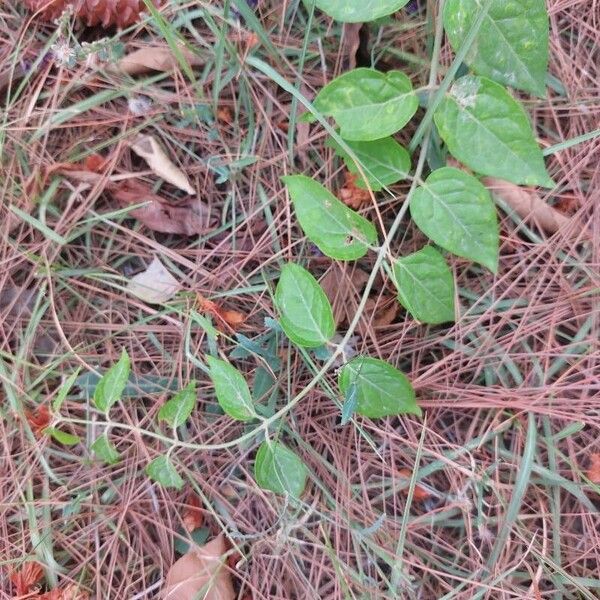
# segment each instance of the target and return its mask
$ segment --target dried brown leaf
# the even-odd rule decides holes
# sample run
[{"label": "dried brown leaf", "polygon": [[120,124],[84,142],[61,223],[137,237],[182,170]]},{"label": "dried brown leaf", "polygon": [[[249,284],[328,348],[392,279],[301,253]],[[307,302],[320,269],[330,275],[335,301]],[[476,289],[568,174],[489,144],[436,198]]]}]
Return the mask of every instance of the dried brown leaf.
[{"label": "dried brown leaf", "polygon": [[[150,71],[158,71],[167,72],[171,71],[179,66],[177,58],[169,47],[165,45],[159,46],[152,46],[133,51],[122,58],[115,64],[109,67],[109,70],[131,75],[146,73]],[[200,58],[185,48],[181,48],[182,55],[190,66],[197,66],[203,64]]]},{"label": "dried brown leaf", "polygon": [[363,23],[345,23],[343,31],[343,49],[348,62],[348,70],[351,70],[355,68],[357,63],[357,52],[360,45],[360,32],[363,26]]},{"label": "dried brown leaf", "polygon": [[235,595],[229,571],[223,566],[226,560],[227,544],[223,535],[219,535],[208,544],[190,551],[174,563],[169,570],[162,596],[163,600],[194,600],[199,597],[205,600],[233,600]]},{"label": "dried brown leaf", "polygon": [[219,327],[224,324],[235,330],[245,322],[245,316],[239,311],[225,309],[213,301],[207,299],[198,293],[196,299],[197,307],[203,312],[209,313],[217,319],[217,326]]},{"label": "dried brown leaf", "polygon": [[47,405],[40,405],[33,411],[29,410],[25,411],[25,416],[34,435],[38,438],[42,437],[44,431],[50,424],[52,417],[49,409]]},{"label": "dried brown leaf", "polygon": [[132,180],[123,182],[111,188],[112,195],[123,206],[145,203],[145,205],[129,212],[129,216],[137,219],[150,229],[154,231],[191,236],[205,233],[210,230],[211,212],[208,206],[197,198],[188,199],[175,205],[169,203],[159,196],[153,193],[149,187],[141,183]]},{"label": "dried brown leaf", "polygon": [[190,533],[204,524],[204,517],[199,496],[195,492],[190,491],[186,499],[185,507],[182,512],[182,519],[185,529]]},{"label": "dried brown leaf", "polygon": [[145,302],[152,304],[161,304],[172,298],[182,287],[175,278],[166,268],[158,258],[159,257],[155,257],[145,271],[137,274],[130,279],[126,287],[128,291]]},{"label": "dried brown leaf", "polygon": [[371,204],[371,194],[369,190],[363,189],[356,186],[356,181],[357,175],[353,174],[346,170],[344,174],[345,181],[343,187],[338,190],[338,198],[348,206],[356,210],[360,209]]},{"label": "dried brown leaf", "polygon": [[173,163],[162,148],[158,141],[151,135],[140,134],[134,140],[131,145],[131,149],[139,156],[143,158],[148,164],[151,170],[159,177],[190,194],[195,194],[195,191],[184,172]]},{"label": "dried brown leaf", "polygon": [[590,481],[595,484],[600,485],[600,453],[593,453],[590,457],[590,461],[587,473],[587,476]]},{"label": "dried brown leaf", "polygon": [[34,591],[35,587],[41,580],[44,574],[43,568],[39,563],[31,561],[32,562],[26,562],[21,569],[14,571],[10,574],[10,580],[14,587],[17,596],[25,596],[30,594]]},{"label": "dried brown leaf", "polygon": [[349,267],[335,262],[320,281],[321,286],[328,298],[332,307],[336,324],[338,327],[349,322],[354,315],[354,306],[350,299],[355,297],[358,292],[359,294],[369,278],[368,274],[360,268],[353,268],[349,274],[348,271]]},{"label": "dried brown leaf", "polygon": [[533,190],[521,187],[512,183],[493,178],[484,178],[483,183],[489,188],[491,192],[503,199],[518,215],[524,219],[531,218],[537,223],[539,227],[548,233],[555,233],[570,224],[571,219],[567,217],[549,205]]}]

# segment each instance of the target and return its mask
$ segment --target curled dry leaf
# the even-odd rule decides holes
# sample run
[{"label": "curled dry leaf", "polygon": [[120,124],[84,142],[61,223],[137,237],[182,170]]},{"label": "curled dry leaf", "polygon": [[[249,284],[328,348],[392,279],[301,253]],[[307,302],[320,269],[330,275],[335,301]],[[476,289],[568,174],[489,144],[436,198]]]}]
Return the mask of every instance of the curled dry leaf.
[{"label": "curled dry leaf", "polygon": [[158,142],[153,136],[141,134],[136,137],[130,147],[135,153],[146,161],[153,172],[159,177],[190,194],[195,194],[195,190],[191,185],[187,177],[183,171],[174,165]]},{"label": "curled dry leaf", "polygon": [[348,70],[351,70],[355,68],[357,63],[357,54],[360,44],[360,32],[363,26],[363,23],[360,22],[356,23],[345,23],[343,30],[343,50],[348,62]]},{"label": "curled dry leaf", "polygon": [[57,588],[38,596],[33,597],[32,600],[89,600],[90,596],[88,592],[84,590],[76,583],[72,583],[63,588]]},{"label": "curled dry leaf", "polygon": [[172,298],[181,288],[180,284],[166,268],[156,256],[146,270],[134,276],[128,283],[126,289],[131,293],[149,304],[161,304]]},{"label": "curled dry leaf", "polygon": [[225,309],[213,301],[207,299],[198,293],[196,297],[196,303],[200,311],[208,313],[216,318],[218,326],[225,324],[234,330],[242,325],[245,320],[245,316],[238,311]]},{"label": "curled dry leaf", "polygon": [[25,412],[25,416],[30,426],[32,431],[37,438],[42,437],[44,431],[50,424],[52,417],[49,409],[47,405],[39,405],[34,411],[28,410]]},{"label": "curled dry leaf", "polygon": [[[166,45],[159,45],[142,48],[129,53],[114,64],[107,68],[111,71],[125,74],[134,75],[155,71],[168,72],[173,70],[179,66],[179,62],[171,49]],[[202,64],[202,60],[197,56],[184,47],[180,48],[183,57],[190,66],[197,66]]]},{"label": "curled dry leaf", "polygon": [[182,519],[185,529],[190,533],[202,526],[204,518],[200,499],[196,493],[192,491],[190,491],[186,499],[185,506],[182,512]]},{"label": "curled dry leaf", "polygon": [[494,178],[485,178],[481,181],[489,188],[491,192],[503,199],[518,215],[524,219],[529,218],[533,219],[541,229],[551,234],[556,232],[566,227],[572,220],[549,205],[533,190],[521,187],[515,184]]},{"label": "curled dry leaf", "polygon": [[173,564],[169,570],[162,596],[162,600],[194,600],[199,597],[205,600],[233,600],[235,595],[230,575],[224,564],[228,548],[224,536],[220,535],[205,545],[188,552]]},{"label": "curled dry leaf", "polygon": [[26,562],[19,570],[13,571],[10,575],[10,580],[15,589],[16,596],[26,596],[30,594],[34,591],[35,587],[41,580],[44,574],[43,568],[39,563],[31,561],[32,562]]},{"label": "curled dry leaf", "polygon": [[356,182],[357,175],[349,172],[350,171],[345,171],[344,176],[344,186],[338,190],[338,195],[339,199],[351,208],[358,210],[371,204],[371,194],[369,190],[364,189],[357,187]]},{"label": "curled dry leaf", "polygon": [[586,475],[591,482],[595,484],[600,485],[600,453],[593,453],[590,457],[590,461],[587,473]]},{"label": "curled dry leaf", "polygon": [[168,203],[161,197],[153,193],[149,187],[136,181],[131,180],[122,182],[110,188],[114,198],[123,206],[145,203],[145,205],[129,212],[129,216],[138,220],[151,230],[159,232],[191,236],[205,233],[210,230],[211,212],[208,206],[197,198],[187,199],[175,205]]},{"label": "curled dry leaf", "polygon": [[[431,497],[431,493],[421,485],[417,483],[414,488],[413,497],[414,501],[422,501],[426,500]],[[399,475],[404,479],[410,480],[412,476],[411,470],[407,468],[403,468],[399,470]],[[407,493],[408,487],[403,490]]]}]

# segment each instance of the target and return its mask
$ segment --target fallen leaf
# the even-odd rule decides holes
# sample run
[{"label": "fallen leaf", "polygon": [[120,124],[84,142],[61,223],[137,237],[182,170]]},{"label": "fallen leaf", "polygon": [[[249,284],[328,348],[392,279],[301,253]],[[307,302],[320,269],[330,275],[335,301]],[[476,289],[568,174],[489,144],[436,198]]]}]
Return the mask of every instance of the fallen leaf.
[{"label": "fallen leaf", "polygon": [[35,436],[38,438],[42,437],[45,429],[49,426],[52,417],[49,409],[47,405],[39,405],[34,411],[27,410],[25,413],[26,418]]},{"label": "fallen leaf", "polygon": [[[124,74],[135,75],[145,73],[151,71],[157,71],[168,72],[180,66],[177,58],[168,46],[150,46],[131,52],[119,60],[116,64],[107,66],[107,69],[113,72],[119,72]],[[181,48],[182,55],[190,66],[197,66],[202,64],[202,60],[197,56],[185,48]]]},{"label": "fallen leaf", "polygon": [[122,182],[110,189],[114,198],[124,206],[134,204],[147,203],[143,206],[132,210],[128,213],[130,217],[137,219],[150,229],[154,231],[191,236],[205,233],[210,230],[211,212],[207,205],[197,198],[189,198],[175,205],[169,203],[159,196],[153,193],[149,187],[136,181],[131,180]]},{"label": "fallen leaf", "polygon": [[587,476],[590,481],[595,484],[600,485],[600,453],[593,453],[590,457],[590,462],[589,467],[587,472]]},{"label": "fallen leaf", "polygon": [[233,600],[235,595],[229,571],[222,564],[227,560],[223,556],[228,551],[224,535],[220,535],[205,545],[188,552],[173,564],[169,570],[162,596],[163,600],[194,600],[198,598],[205,600]]},{"label": "fallen leaf", "polygon": [[542,229],[548,233],[555,233],[571,223],[571,219],[567,217],[549,205],[533,190],[521,187],[512,183],[493,178],[484,178],[482,181],[490,190],[494,194],[498,196],[502,199],[523,219],[531,218]]},{"label": "fallen leaf", "polygon": [[[414,488],[413,499],[417,501],[422,501],[426,500],[431,497],[431,493],[424,488],[424,487],[417,483]],[[410,480],[412,476],[410,469],[406,468],[401,468],[399,472],[400,477],[405,479]],[[406,493],[408,493],[408,487],[403,490]]]},{"label": "fallen leaf", "polygon": [[357,52],[360,45],[360,32],[363,26],[363,23],[360,22],[356,23],[345,23],[343,30],[343,50],[348,62],[348,70],[351,70],[355,68],[357,63]]},{"label": "fallen leaf", "polygon": [[235,330],[243,324],[245,320],[245,316],[239,311],[225,309],[213,301],[206,299],[199,292],[196,296],[196,303],[200,311],[208,313],[215,317],[217,320],[217,325],[220,323],[225,324]]},{"label": "fallen leaf", "polygon": [[72,583],[63,588],[56,588],[50,591],[35,597],[31,600],[89,600],[90,596],[88,592],[84,590],[76,583]]},{"label": "fallen leaf", "polygon": [[85,169],[97,173],[101,173],[104,169],[107,161],[101,155],[97,154],[91,154],[84,159],[84,164]]},{"label": "fallen leaf", "polygon": [[360,188],[356,186],[356,181],[357,175],[353,174],[348,171],[345,171],[344,176],[344,186],[338,190],[338,198],[348,206],[356,210],[360,209],[371,204],[371,194],[369,190]]},{"label": "fallen leaf", "polygon": [[[332,307],[337,328],[351,321],[355,313],[355,308],[358,303],[358,296],[361,292],[369,277],[368,273],[357,267],[352,268],[338,263],[333,263],[325,275],[321,278],[319,283],[327,296]],[[348,269],[352,269],[349,274]],[[354,303],[351,299],[355,299]]]},{"label": "fallen leaf", "polygon": [[185,529],[190,533],[204,524],[204,516],[201,507],[201,503],[200,499],[196,493],[192,491],[190,491],[187,497],[184,509],[182,513],[182,519]]},{"label": "fallen leaf", "polygon": [[162,304],[174,296],[181,288],[178,282],[164,266],[158,258],[154,257],[147,269],[131,278],[126,287],[128,291],[142,300],[150,304]]},{"label": "fallen leaf", "polygon": [[174,165],[158,142],[153,136],[141,134],[136,137],[131,145],[132,150],[146,161],[153,172],[159,177],[190,194],[195,194],[195,190],[191,185],[187,177],[183,171]]},{"label": "fallen leaf", "polygon": [[33,561],[30,561],[25,563],[21,569],[17,571],[13,571],[10,575],[10,580],[15,588],[15,592],[17,596],[25,596],[30,594],[34,591],[35,587],[41,580],[44,574],[42,566],[38,563]]},{"label": "fallen leaf", "polygon": [[373,323],[377,327],[387,326],[393,323],[400,309],[400,305],[396,298],[392,296],[384,296],[379,298],[379,300],[376,305],[376,312]]},{"label": "fallen leaf", "polygon": [[233,120],[233,115],[231,109],[228,107],[220,107],[217,111],[216,116],[218,121],[228,125],[232,124]]}]

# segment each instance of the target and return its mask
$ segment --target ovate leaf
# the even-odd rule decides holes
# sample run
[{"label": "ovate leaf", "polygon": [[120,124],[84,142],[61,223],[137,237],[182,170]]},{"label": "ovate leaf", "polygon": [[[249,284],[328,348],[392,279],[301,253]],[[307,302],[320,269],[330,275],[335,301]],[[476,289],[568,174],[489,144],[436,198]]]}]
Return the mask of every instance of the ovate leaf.
[{"label": "ovate leaf", "polygon": [[394,276],[400,302],[417,321],[430,324],[438,324],[455,320],[454,300],[455,290],[453,276],[443,256],[431,246],[427,246],[419,251],[397,260],[394,265]]},{"label": "ovate leaf", "polygon": [[361,1],[355,0],[314,0],[314,5],[321,10],[333,18],[341,22],[359,22],[372,21],[391,14],[406,5],[409,0],[365,0]]},{"label": "ovate leaf", "polygon": [[357,213],[346,206],[324,187],[310,178],[302,175],[282,177],[289,191],[299,223],[307,236],[326,255],[339,260],[355,260],[365,255],[369,245],[373,245],[377,239],[377,233],[374,225]]},{"label": "ovate leaf", "polygon": [[168,456],[164,455],[156,458],[147,465],[145,471],[148,477],[162,486],[166,488],[171,488],[180,489],[184,486],[184,481],[175,468]]},{"label": "ovate leaf", "polygon": [[402,129],[415,113],[418,107],[418,100],[409,78],[401,71],[390,71],[386,73],[367,68],[357,68],[341,75],[322,88],[313,103],[316,109],[327,116],[333,117],[340,128],[340,134],[345,140],[360,141],[369,141],[387,137]]},{"label": "ovate leaf", "polygon": [[[346,142],[361,164],[362,170],[368,181],[371,190],[377,191],[402,179],[406,178],[411,166],[411,160],[407,150],[392,138],[388,137],[373,141],[361,142]],[[332,139],[328,139],[328,144],[335,149],[337,155],[341,157],[350,172],[356,174],[356,186],[363,189],[367,188],[356,163],[344,149]]]},{"label": "ovate leaf", "polygon": [[455,168],[445,167],[432,172],[422,186],[416,189],[410,200],[411,216],[419,228],[435,243],[456,255],[476,261],[496,272],[498,264],[499,235],[496,211],[490,193],[475,177]]},{"label": "ovate leaf", "polygon": [[341,392],[347,397],[353,386],[356,386],[356,413],[372,418],[376,418],[407,413],[421,416],[421,410],[416,402],[415,393],[409,380],[403,373],[385,361],[369,357],[359,356],[346,363],[340,371],[338,381]]},{"label": "ovate leaf", "polygon": [[434,116],[438,130],[453,156],[478,173],[501,178],[519,184],[553,187],[554,183],[546,171],[542,153],[535,140],[529,120],[521,104],[511,96],[504,87],[484,77],[468,75],[457,80],[442,101]]},{"label": "ovate leaf", "polygon": [[226,414],[237,420],[248,421],[256,418],[256,414],[248,385],[242,374],[233,366],[225,361],[208,355],[206,358],[210,371],[210,376],[213,382],[215,389],[215,393],[219,404]]},{"label": "ovate leaf", "polygon": [[51,436],[54,439],[63,445],[70,446],[78,444],[81,440],[79,436],[68,433],[53,427],[49,427],[44,429],[44,433]]},{"label": "ovate leaf", "polygon": [[52,402],[52,408],[53,412],[58,413],[60,410],[68,394],[75,383],[78,377],[81,367],[78,367],[69,377],[62,385],[59,390]]},{"label": "ovate leaf", "polygon": [[[491,0],[491,5],[475,39],[471,49],[466,58],[466,62],[477,73],[504,84],[530,92],[539,96],[545,96],[545,82],[548,64],[548,15],[545,0]],[[482,0],[447,0],[443,14],[444,26],[452,46],[456,52],[463,44],[484,3]]]},{"label": "ovate leaf", "polygon": [[335,324],[332,309],[327,297],[315,278],[305,268],[293,263],[287,263],[282,270],[275,294],[275,305],[280,314],[280,324],[288,338],[298,345],[304,347],[315,348],[323,345],[332,337],[335,331]]},{"label": "ovate leaf", "polygon": [[171,427],[176,428],[184,424],[189,417],[196,403],[197,396],[196,391],[196,381],[191,381],[188,385],[181,390],[172,398],[163,405],[159,411],[158,416],[159,421],[167,421]]},{"label": "ovate leaf", "polygon": [[98,383],[94,392],[94,402],[97,408],[104,412],[108,412],[113,405],[120,400],[128,380],[130,368],[130,360],[127,352],[123,348],[119,361],[107,370]]},{"label": "ovate leaf", "polygon": [[256,456],[254,470],[256,481],[261,488],[280,494],[286,493],[295,498],[299,498],[305,488],[308,471],[307,467],[295,453],[279,442],[271,442],[265,441],[259,448]]},{"label": "ovate leaf", "polygon": [[97,458],[108,464],[115,464],[120,461],[120,456],[116,448],[109,440],[105,433],[97,438],[91,446],[91,449]]}]

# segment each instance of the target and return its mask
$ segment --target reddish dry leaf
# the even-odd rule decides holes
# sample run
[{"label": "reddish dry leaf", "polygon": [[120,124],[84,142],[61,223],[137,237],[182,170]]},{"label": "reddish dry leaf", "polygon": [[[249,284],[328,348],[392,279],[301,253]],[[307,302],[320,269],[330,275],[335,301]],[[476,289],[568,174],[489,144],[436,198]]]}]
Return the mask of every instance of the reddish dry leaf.
[{"label": "reddish dry leaf", "polygon": [[227,544],[223,535],[219,535],[209,543],[199,548],[194,549],[183,556],[172,565],[167,575],[162,595],[163,600],[194,600],[199,597],[205,600],[233,600],[235,595],[229,571],[225,568],[223,563],[226,562]]},{"label": "reddish dry leaf", "polygon": [[216,116],[218,121],[225,124],[230,125],[233,123],[233,115],[231,109],[228,107],[220,107],[217,111]]},{"label": "reddish dry leaf", "polygon": [[217,321],[217,326],[226,325],[233,329],[239,328],[245,322],[245,316],[241,313],[237,311],[225,309],[213,301],[207,299],[198,293],[196,297],[196,302],[200,311],[208,313],[215,317]]},{"label": "reddish dry leaf", "polygon": [[201,506],[201,501],[197,494],[192,491],[190,491],[187,497],[185,507],[182,513],[182,520],[185,528],[189,533],[202,526],[204,519],[203,512]]},{"label": "reddish dry leaf", "polygon": [[[171,49],[166,45],[152,46],[139,49],[130,53],[118,61],[116,64],[108,66],[109,70],[125,74],[134,75],[155,71],[169,72],[179,67],[179,62]],[[185,48],[181,48],[182,55],[188,64],[193,67],[203,63],[200,58]]]},{"label": "reddish dry leaf", "polygon": [[93,154],[86,157],[83,164],[86,170],[94,172],[99,173],[103,172],[106,166],[107,161],[101,155],[97,154]]},{"label": "reddish dry leaf", "polygon": [[39,563],[32,561],[25,563],[21,569],[10,574],[10,580],[14,587],[17,596],[25,596],[30,594],[34,591],[35,587],[41,580],[44,574],[43,568]]},{"label": "reddish dry leaf", "polygon": [[371,194],[368,190],[357,187],[356,182],[357,175],[353,174],[348,171],[345,171],[344,176],[344,186],[338,190],[338,198],[348,206],[356,210],[360,209],[371,204]]},{"label": "reddish dry leaf", "polygon": [[[417,483],[414,488],[413,499],[416,501],[422,501],[426,500],[432,496],[424,487]],[[399,475],[403,478],[410,480],[412,476],[411,470],[407,468],[403,468],[399,470]],[[408,487],[403,490],[407,493]]]},{"label": "reddish dry leaf", "polygon": [[600,453],[593,453],[590,457],[590,462],[587,474],[588,479],[595,484],[600,485]]},{"label": "reddish dry leaf", "polygon": [[369,277],[367,273],[361,269],[354,267],[349,276],[347,273],[348,266],[334,263],[325,275],[320,281],[321,286],[328,298],[332,306],[336,326],[341,326],[349,322],[354,315],[354,311],[355,305],[350,300],[360,294]]},{"label": "reddish dry leaf", "polygon": [[36,598],[31,600],[89,600],[90,598],[89,593],[81,588],[78,584],[72,583],[63,588],[57,588],[35,597]]},{"label": "reddish dry leaf", "polygon": [[26,410],[25,415],[34,435],[38,438],[42,437],[44,430],[50,425],[51,419],[51,414],[47,405],[40,405],[33,411]]},{"label": "reddish dry leaf", "polygon": [[146,202],[145,206],[130,211],[129,216],[137,219],[150,229],[154,231],[191,236],[205,233],[210,230],[211,213],[209,207],[197,198],[187,199],[175,205],[169,204],[161,197],[153,193],[148,186],[133,180],[128,180],[111,187],[112,196],[123,206]]}]

